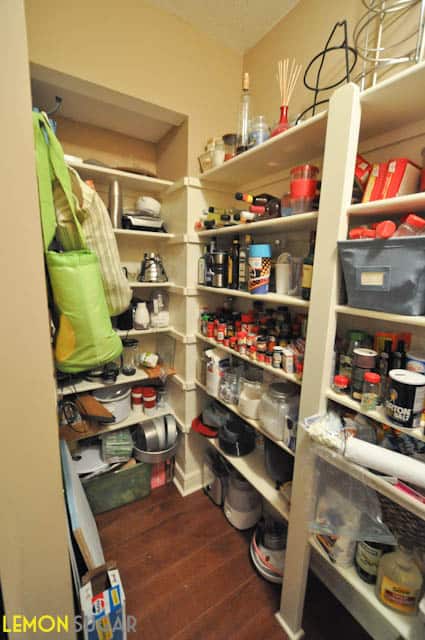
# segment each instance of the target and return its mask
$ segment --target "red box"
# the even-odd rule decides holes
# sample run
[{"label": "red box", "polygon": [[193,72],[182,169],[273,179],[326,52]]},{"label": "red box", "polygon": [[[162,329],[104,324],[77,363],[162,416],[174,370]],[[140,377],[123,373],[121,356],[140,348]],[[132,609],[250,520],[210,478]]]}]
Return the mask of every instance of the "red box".
[{"label": "red box", "polygon": [[421,172],[421,168],[406,158],[395,158],[388,161],[387,173],[382,190],[382,198],[388,198],[418,192]]},{"label": "red box", "polygon": [[358,153],[356,159],[355,174],[355,178],[358,183],[363,190],[366,185],[372,170],[372,164],[370,163]]},{"label": "red box", "polygon": [[382,192],[387,172],[388,162],[383,162],[381,163],[374,163],[369,177],[363,197],[362,202],[366,202],[378,200],[382,198]]}]

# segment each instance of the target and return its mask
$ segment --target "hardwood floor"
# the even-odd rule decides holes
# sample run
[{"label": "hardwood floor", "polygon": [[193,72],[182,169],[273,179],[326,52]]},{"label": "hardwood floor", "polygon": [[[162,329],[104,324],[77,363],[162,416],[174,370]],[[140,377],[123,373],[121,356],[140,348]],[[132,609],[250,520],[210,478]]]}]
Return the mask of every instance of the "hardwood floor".
[{"label": "hardwood floor", "polygon": [[[137,618],[137,633],[128,635],[130,640],[285,640],[285,635],[273,616],[279,607],[280,587],[262,580],[252,567],[248,554],[249,534],[237,531],[229,525],[222,512],[201,491],[183,499],[172,484],[153,492],[148,498],[98,516],[97,520],[106,558],[117,562],[126,592],[127,612]],[[309,581],[307,614],[304,623],[307,640],[369,640],[368,636],[316,578],[311,576]]]}]

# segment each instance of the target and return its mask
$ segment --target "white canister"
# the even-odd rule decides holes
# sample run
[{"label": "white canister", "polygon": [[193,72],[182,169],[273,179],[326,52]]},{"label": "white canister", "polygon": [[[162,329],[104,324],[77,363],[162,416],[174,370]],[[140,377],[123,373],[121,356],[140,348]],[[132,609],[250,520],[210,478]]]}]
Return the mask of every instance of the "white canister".
[{"label": "white canister", "polygon": [[241,414],[247,418],[257,420],[259,417],[259,408],[263,390],[263,386],[260,382],[248,380],[244,378],[241,378],[241,390],[238,403],[238,407]]},{"label": "white canister", "polygon": [[125,420],[126,420],[130,414],[131,410],[131,389],[126,386],[117,386],[117,387],[102,389],[98,390],[93,394],[94,398],[98,401],[108,410],[114,415],[116,424]]},{"label": "white canister", "polygon": [[136,307],[134,318],[134,328],[138,330],[145,330],[149,328],[150,324],[150,315],[147,306],[147,302],[139,302]]},{"label": "white canister", "polygon": [[283,295],[288,295],[291,288],[292,267],[291,262],[291,255],[288,253],[282,253],[278,258],[276,262],[275,268],[276,284],[276,293]]},{"label": "white canister", "polygon": [[407,361],[406,368],[407,370],[422,374],[425,374],[425,352],[407,352]]}]

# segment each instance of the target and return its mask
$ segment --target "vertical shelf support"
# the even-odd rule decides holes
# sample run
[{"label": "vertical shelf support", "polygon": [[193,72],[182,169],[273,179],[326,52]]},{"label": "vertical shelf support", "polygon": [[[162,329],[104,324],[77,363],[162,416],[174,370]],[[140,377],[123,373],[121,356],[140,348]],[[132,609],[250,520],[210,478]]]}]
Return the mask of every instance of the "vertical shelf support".
[{"label": "vertical shelf support", "polygon": [[[317,237],[306,347],[306,355],[300,407],[300,425],[306,417],[326,411],[326,391],[331,377],[336,325],[336,306],[339,294],[337,241],[346,237],[347,225],[346,211],[351,202],[354,173],[360,126],[360,92],[356,85],[348,84],[336,91],[330,100],[323,167],[323,176],[317,232]],[[300,426],[298,436],[288,539],[281,605],[277,618],[291,640],[303,637],[302,622],[306,585],[310,558],[309,535],[309,523],[315,490],[314,457],[307,434]]]}]

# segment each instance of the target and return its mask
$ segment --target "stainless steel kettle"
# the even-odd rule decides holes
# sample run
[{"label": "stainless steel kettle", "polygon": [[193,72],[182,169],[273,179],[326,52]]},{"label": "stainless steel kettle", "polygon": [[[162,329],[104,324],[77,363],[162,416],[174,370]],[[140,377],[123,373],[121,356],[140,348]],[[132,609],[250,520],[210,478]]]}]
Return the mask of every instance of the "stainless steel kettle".
[{"label": "stainless steel kettle", "polygon": [[145,253],[141,266],[141,271],[137,281],[144,282],[149,282],[156,283],[168,281],[168,277],[162,263],[161,257],[157,254],[153,253],[149,254]]}]

